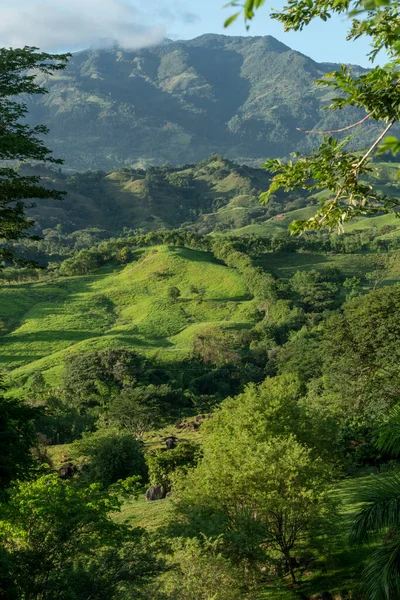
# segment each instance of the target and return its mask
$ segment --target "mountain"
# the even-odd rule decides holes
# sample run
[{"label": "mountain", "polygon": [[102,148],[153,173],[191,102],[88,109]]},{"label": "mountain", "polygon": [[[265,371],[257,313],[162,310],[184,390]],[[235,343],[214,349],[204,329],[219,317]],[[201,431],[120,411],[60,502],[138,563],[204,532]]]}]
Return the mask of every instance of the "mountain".
[{"label": "mountain", "polygon": [[[135,51],[128,51],[117,48],[106,50],[86,50],[73,55],[66,70],[42,81],[49,90],[47,95],[29,101],[31,124],[44,123],[50,127],[49,144],[56,156],[64,157],[67,167],[78,170],[93,169],[111,170],[123,166],[141,166],[170,163],[175,165],[202,160],[214,152],[238,161],[258,166],[264,157],[283,156],[295,150],[307,150],[314,144],[316,136],[307,136],[296,129],[333,128],[356,121],[359,113],[351,109],[332,114],[323,110],[331,96],[328,90],[315,86],[315,80],[339,66],[331,64],[319,64],[298,52],[292,50],[272,37],[233,37],[209,34],[187,41],[168,42],[159,46]],[[377,125],[372,122],[361,129],[360,145],[371,136]]]}]

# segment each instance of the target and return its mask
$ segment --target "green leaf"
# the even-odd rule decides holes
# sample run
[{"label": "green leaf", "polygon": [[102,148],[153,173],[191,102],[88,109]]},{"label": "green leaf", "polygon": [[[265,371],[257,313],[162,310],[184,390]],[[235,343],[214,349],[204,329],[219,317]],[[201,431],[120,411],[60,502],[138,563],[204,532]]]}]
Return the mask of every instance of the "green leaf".
[{"label": "green leaf", "polygon": [[236,21],[236,20],[240,14],[240,12],[237,12],[225,20],[224,24],[224,28],[225,28],[229,27],[232,23]]},{"label": "green leaf", "polygon": [[400,141],[397,137],[393,136],[387,136],[380,145],[378,151],[379,154],[390,152],[393,154],[400,152]]},{"label": "green leaf", "polygon": [[262,204],[267,204],[269,200],[270,195],[270,191],[267,191],[260,194],[259,198],[259,202]]}]

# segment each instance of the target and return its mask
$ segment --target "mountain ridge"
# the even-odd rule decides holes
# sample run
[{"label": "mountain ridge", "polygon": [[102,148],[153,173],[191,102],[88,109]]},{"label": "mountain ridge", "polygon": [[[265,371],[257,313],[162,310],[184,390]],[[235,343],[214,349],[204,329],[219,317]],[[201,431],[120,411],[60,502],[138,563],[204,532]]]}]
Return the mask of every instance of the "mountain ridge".
[{"label": "mountain ridge", "polygon": [[[213,153],[221,154],[232,160],[257,166],[267,157],[288,155],[291,151],[308,151],[318,138],[302,134],[298,129],[326,129],[348,124],[359,118],[359,111],[347,108],[338,114],[322,110],[330,98],[329,91],[316,87],[314,82],[335,66],[329,63],[320,64],[280,42],[271,36],[243,37],[205,34],[192,40],[182,40],[135,51],[125,51],[119,48],[104,50],[83,50],[73,55],[65,72],[41,79],[49,93],[43,97],[28,101],[31,124],[44,123],[51,129],[48,140],[56,155],[65,159],[67,167],[77,170],[94,169],[112,170],[118,167],[171,163],[175,165],[202,160]],[[360,130],[359,145],[365,145],[378,126],[372,121]]]}]

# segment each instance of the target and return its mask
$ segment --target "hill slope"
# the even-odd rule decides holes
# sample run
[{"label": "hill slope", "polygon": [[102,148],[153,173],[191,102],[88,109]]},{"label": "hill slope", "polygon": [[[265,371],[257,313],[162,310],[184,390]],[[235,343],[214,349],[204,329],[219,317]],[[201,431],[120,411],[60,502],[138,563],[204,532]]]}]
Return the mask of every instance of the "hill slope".
[{"label": "hill slope", "polygon": [[[151,231],[181,227],[194,229],[200,233],[225,232],[237,235],[250,234],[267,235],[286,230],[293,219],[305,219],[314,215],[317,198],[306,195],[304,191],[287,193],[280,191],[273,195],[267,205],[259,205],[259,194],[268,188],[270,179],[265,170],[237,164],[217,154],[197,164],[179,166],[150,167],[146,169],[123,168],[107,173],[103,171],[90,171],[70,175],[54,170],[23,166],[23,173],[40,175],[44,184],[68,192],[62,202],[42,201],[29,213],[37,223],[37,232],[42,235],[45,229],[53,244],[59,230],[69,234],[89,227],[102,229],[105,236],[121,234],[124,229]],[[373,183],[389,196],[397,196],[400,187],[397,176],[399,163],[378,162],[372,179]],[[357,229],[387,225],[400,226],[398,219],[390,215],[371,218],[359,218],[345,226],[347,231]]]},{"label": "hill slope", "polygon": [[[32,123],[44,123],[50,127],[49,145],[57,155],[65,158],[67,166],[80,170],[90,168],[111,170],[119,166],[196,162],[215,152],[240,161],[258,163],[267,156],[283,156],[292,151],[308,147],[315,141],[295,129],[334,128],[340,122],[342,126],[357,120],[358,112],[350,110],[331,115],[322,110],[328,99],[327,92],[315,86],[314,80],[339,66],[319,64],[270,37],[233,37],[209,34],[189,41],[169,42],[156,47],[133,51],[117,49],[79,52],[73,56],[66,71],[44,80],[50,94],[30,101],[29,107]],[[376,126],[372,121],[361,133],[365,140]]]},{"label": "hill slope", "polygon": [[[59,372],[67,352],[99,348],[128,347],[150,356],[162,356],[166,360],[181,360],[190,354],[192,336],[210,323],[231,327],[245,327],[254,321],[253,304],[241,277],[235,270],[218,263],[211,254],[184,248],[170,248],[162,246],[146,251],[139,260],[121,268],[108,267],[97,271],[94,275],[57,280],[54,284],[44,283],[2,287],[0,291],[0,318],[10,333],[1,338],[2,351],[0,358],[0,368],[13,369],[16,377],[40,370],[51,381]],[[182,294],[178,302],[168,297],[168,288],[176,285]],[[204,301],[200,303],[190,286],[204,287],[205,291]]]},{"label": "hill slope", "polygon": [[195,225],[196,229],[203,233],[246,226],[256,219],[262,220],[287,209],[299,208],[307,204],[307,198],[298,198],[296,194],[277,194],[276,201],[262,207],[258,200],[259,194],[268,187],[269,176],[264,170],[238,165],[218,155],[213,156],[197,164],[178,167],[150,167],[145,171],[141,169],[123,168],[110,172],[96,171],[67,175],[57,171],[35,167],[23,167],[24,173],[41,174],[43,183],[68,192],[62,202],[42,201],[30,213],[35,220],[40,234],[45,229],[54,228],[59,224],[66,233],[89,227],[100,227],[110,234],[119,234],[125,228],[152,231],[156,229]]}]

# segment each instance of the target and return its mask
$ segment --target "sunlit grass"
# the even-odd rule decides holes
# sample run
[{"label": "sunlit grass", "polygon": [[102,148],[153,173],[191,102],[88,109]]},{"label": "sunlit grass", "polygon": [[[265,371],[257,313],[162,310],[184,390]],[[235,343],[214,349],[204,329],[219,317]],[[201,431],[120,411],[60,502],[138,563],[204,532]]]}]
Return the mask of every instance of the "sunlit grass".
[{"label": "sunlit grass", "polygon": [[[59,380],[64,359],[68,353],[113,347],[128,347],[150,357],[156,357],[161,360],[181,360],[191,353],[193,332],[200,331],[204,324],[214,323],[223,326],[250,326],[255,318],[254,306],[240,274],[234,269],[226,267],[208,253],[182,248],[159,246],[142,252],[139,260],[124,267],[119,266],[103,268],[88,276],[63,278],[53,283],[22,284],[0,288],[0,317],[10,332],[1,338],[0,368],[13,370],[13,378],[25,380],[26,376],[38,370],[42,371],[47,382],[53,385]],[[175,302],[168,295],[168,288],[177,286],[181,294]],[[204,289],[204,297],[200,298],[195,289]]]}]

